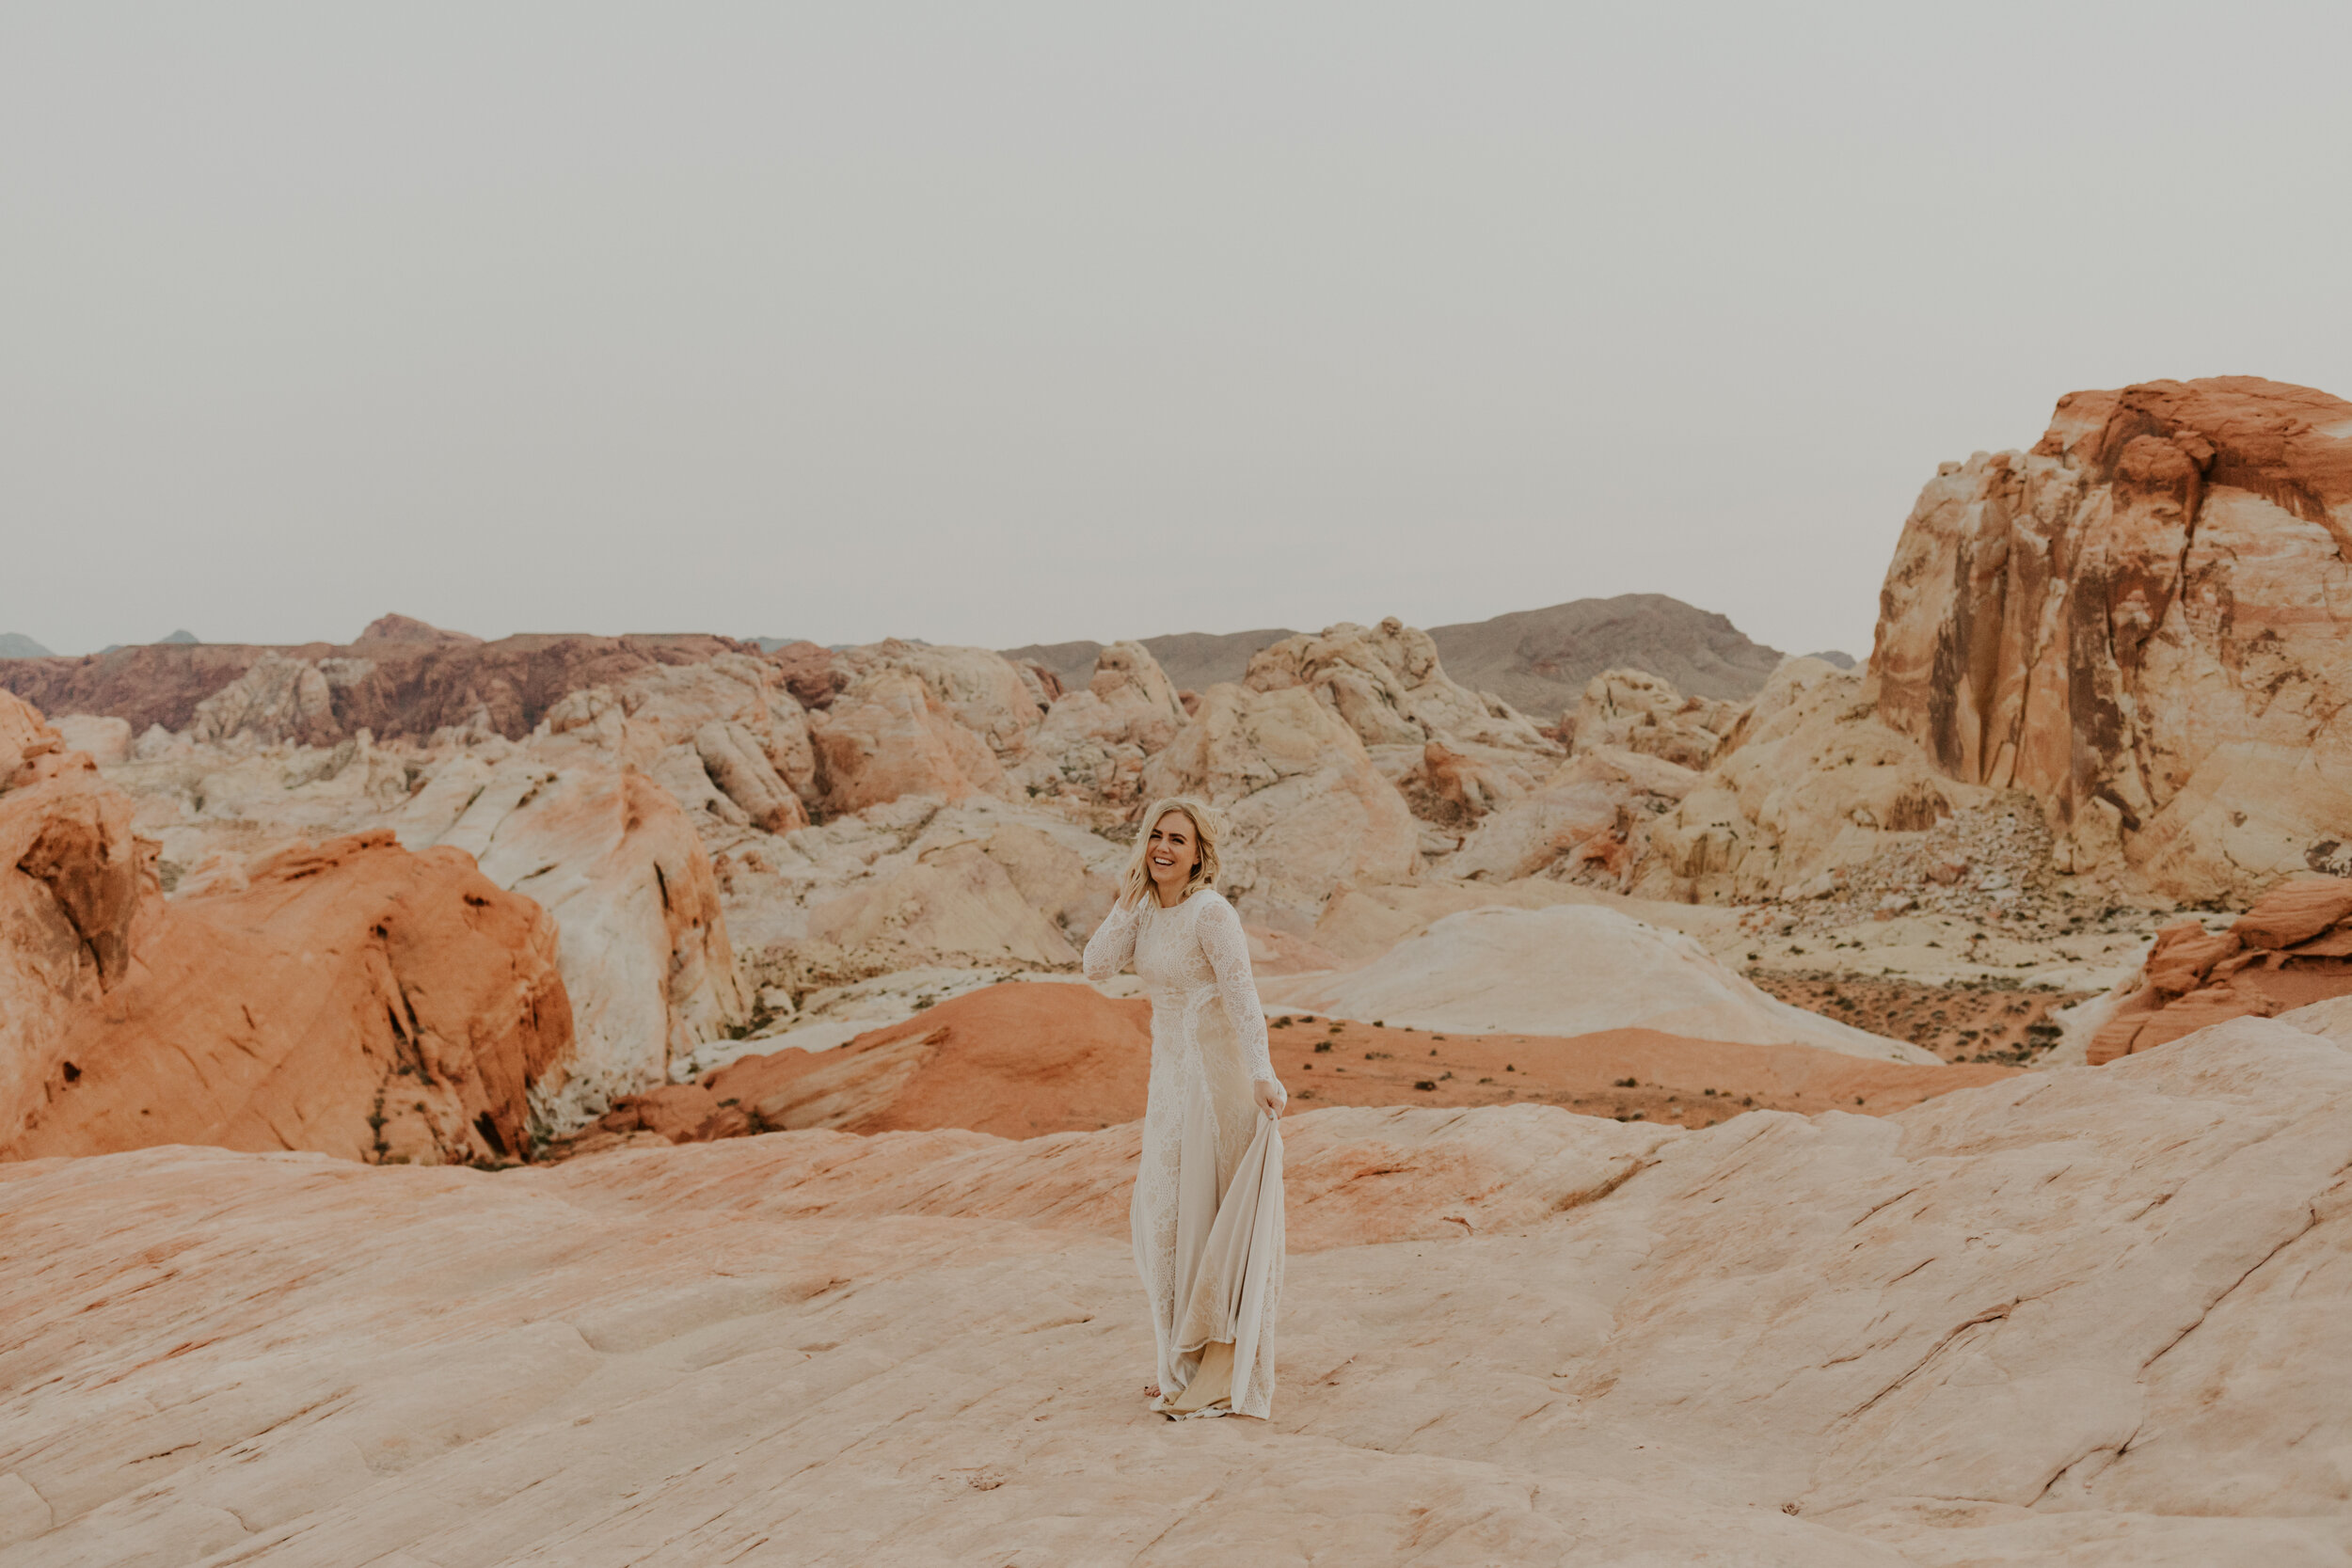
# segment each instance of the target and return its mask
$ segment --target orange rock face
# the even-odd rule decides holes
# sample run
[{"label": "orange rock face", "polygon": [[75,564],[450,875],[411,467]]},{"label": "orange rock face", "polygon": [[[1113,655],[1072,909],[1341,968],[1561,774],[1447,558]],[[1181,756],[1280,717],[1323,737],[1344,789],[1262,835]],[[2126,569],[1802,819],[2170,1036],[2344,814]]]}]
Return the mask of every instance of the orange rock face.
[{"label": "orange rock face", "polygon": [[1149,1081],[1150,1006],[1143,1000],[1109,1000],[1085,985],[1020,983],[992,987],[946,1002],[904,1023],[873,1032],[823,1053],[790,1051],[738,1061],[704,1081],[722,1103],[733,1100],[768,1128],[835,1127],[861,1132],[961,1128],[1015,1138],[1101,1128],[1141,1117]]},{"label": "orange rock face", "polygon": [[28,705],[0,692],[0,1148],[42,1101],[44,1085],[62,1081],[66,1033],[77,1010],[95,1006],[123,982],[129,969],[133,930],[153,884],[132,830],[130,801],[103,784],[87,754],[61,751],[57,736]]},{"label": "orange rock face", "polygon": [[823,803],[831,814],[849,813],[912,794],[930,795],[954,802],[980,791],[1002,788],[1003,770],[984,741],[957,721],[913,673],[886,670],[863,680],[834,701],[811,729]]},{"label": "orange rock face", "polygon": [[2272,1017],[2311,1004],[2352,994],[2352,879],[2301,879],[2275,886],[2226,931],[2212,934],[2191,920],[2163,929],[2143,966],[2139,985],[2091,1038],[2085,1058],[2093,1067],[2169,1043],[2201,1028],[2237,1017]]},{"label": "orange rock face", "polygon": [[[253,867],[245,890],[183,897],[141,925],[125,978],[65,1021],[40,1101],[4,1153],[14,1158],[91,1154],[183,1142],[252,1150],[311,1149],[353,1160],[432,1164],[516,1157],[528,1147],[531,1090],[557,1078],[573,1041],[570,1005],[555,966],[556,929],[536,903],[501,890],[453,848],[410,854],[383,831],[290,849]],[[104,813],[52,812],[51,850],[24,860],[60,868],[56,900],[68,920],[109,932],[126,924],[126,899],[105,856]],[[103,976],[109,945],[86,938]]]},{"label": "orange rock face", "polygon": [[[787,1051],[744,1057],[700,1081],[627,1098],[562,1152],[591,1153],[625,1142],[697,1142],[770,1131],[834,1129],[864,1133],[962,1129],[1013,1138],[1100,1130],[1142,1117],[1149,1083],[1150,1006],[1144,999],[1109,1000],[1085,985],[1013,982],[977,990],[829,1052]],[[2016,1069],[1990,1065],[1949,1067],[1875,1061],[1800,1045],[1756,1046],[1691,1038],[1648,1029],[1614,1029],[1565,1039],[1526,1035],[1457,1035],[1280,1014],[1270,1035],[1274,1065],[1300,1111],[1332,1106],[1446,1108],[1545,1103],[1616,1120],[1705,1127],[1752,1108],[1892,1114],[1941,1094],[1999,1081]]]},{"label": "orange rock face", "polygon": [[2284,873],[2345,870],[2344,824],[2352,819],[2352,404],[2318,391],[2243,376],[2070,394],[2035,449],[1951,463],[1920,495],[1884,582],[1870,683],[1880,719],[1917,740],[1950,777],[2035,793],[2058,832],[2061,870],[2123,870],[2150,888],[2189,900],[2249,895]]}]

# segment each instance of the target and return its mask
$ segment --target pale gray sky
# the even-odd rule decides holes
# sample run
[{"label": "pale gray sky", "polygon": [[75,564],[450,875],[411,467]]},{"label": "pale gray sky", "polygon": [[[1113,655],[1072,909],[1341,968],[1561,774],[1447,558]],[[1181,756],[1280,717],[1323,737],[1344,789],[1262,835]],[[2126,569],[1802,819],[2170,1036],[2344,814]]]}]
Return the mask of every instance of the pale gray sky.
[{"label": "pale gray sky", "polygon": [[1114,5],[100,4],[0,4],[0,625],[72,653],[189,626],[210,641],[343,640],[386,609],[472,631],[703,629],[857,641],[892,634],[990,644],[1400,616],[1429,626],[1602,593],[1661,591],[1724,612],[1763,641],[1866,652],[1882,573],[1903,515],[1938,460],[2035,440],[2059,393],[2153,377],[2252,372],[2352,393],[2352,6],[2331,5]]}]

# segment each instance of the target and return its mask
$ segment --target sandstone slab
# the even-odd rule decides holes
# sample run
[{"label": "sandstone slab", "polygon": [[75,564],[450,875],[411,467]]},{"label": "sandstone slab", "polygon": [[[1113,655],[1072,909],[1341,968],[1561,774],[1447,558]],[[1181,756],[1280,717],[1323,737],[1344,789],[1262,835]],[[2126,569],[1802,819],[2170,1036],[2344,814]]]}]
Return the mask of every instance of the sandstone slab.
[{"label": "sandstone slab", "polygon": [[1547,1110],[1318,1112],[1291,1118],[1295,1174],[1282,1377],[1273,1422],[1161,1423],[1136,1392],[1150,1356],[1122,1227],[1132,1126],[1005,1143],[972,1132],[797,1133],[621,1151],[544,1171],[374,1170],[312,1158],[165,1149],[0,1169],[0,1247],[48,1265],[0,1276],[0,1308],[13,1327],[0,1421],[8,1565],[230,1560],[615,1564],[1303,1560],[1819,1565],[2340,1563],[2352,1548],[2339,1454],[2352,1435],[2344,1286],[2352,1056],[2284,1021],[2242,1020],[2106,1069],[2044,1074],[1941,1098],[1893,1117],[1749,1114],[1700,1133],[1626,1126]]}]

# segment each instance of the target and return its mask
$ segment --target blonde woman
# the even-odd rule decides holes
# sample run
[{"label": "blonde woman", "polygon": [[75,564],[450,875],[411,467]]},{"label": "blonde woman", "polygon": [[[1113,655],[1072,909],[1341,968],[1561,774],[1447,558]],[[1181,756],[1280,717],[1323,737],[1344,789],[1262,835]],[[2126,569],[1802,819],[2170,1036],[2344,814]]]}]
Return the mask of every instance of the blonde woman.
[{"label": "blonde woman", "polygon": [[1085,974],[1099,984],[1132,963],[1150,990],[1152,1010],[1152,1054],[1140,1164],[1130,1208],[1135,1255],[1152,1314],[1159,1364],[1151,1407],[1172,1418],[1232,1414],[1268,1417],[1274,1384],[1274,1323],[1281,1283],[1283,1244],[1280,1142],[1277,1124],[1288,1096],[1271,1069],[1264,1019],[1252,979],[1246,937],[1235,911],[1216,889],[1219,821],[1203,802],[1177,797],[1151,806],[1116,904],[1086,947]]}]

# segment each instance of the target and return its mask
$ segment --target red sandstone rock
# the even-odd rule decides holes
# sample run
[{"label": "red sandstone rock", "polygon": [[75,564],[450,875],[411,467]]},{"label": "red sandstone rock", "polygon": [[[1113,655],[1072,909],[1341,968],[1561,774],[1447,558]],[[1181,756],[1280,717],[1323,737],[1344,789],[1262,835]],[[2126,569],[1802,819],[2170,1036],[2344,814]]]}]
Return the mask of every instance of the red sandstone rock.
[{"label": "red sandstone rock", "polygon": [[1150,1074],[1149,1003],[1105,999],[1089,987],[1058,983],[1013,983],[988,988],[939,1005],[907,1022],[878,1030],[827,1053],[784,1052],[741,1059],[703,1081],[721,1102],[738,1101],[764,1130],[830,1127],[863,1132],[958,1127],[1011,1138],[1097,1129],[1140,1117]]},{"label": "red sandstone rock", "polygon": [[2267,1017],[2352,992],[2352,878],[2294,879],[2272,888],[2226,932],[2208,934],[2196,921],[2185,921],[2161,930],[2141,970],[2139,987],[2123,999],[2090,1040],[2085,1060],[2093,1067],[2169,1043],[2195,1031],[2236,1017]]},{"label": "red sandstone rock", "polygon": [[2150,888],[2190,901],[2245,895],[2304,867],[2338,872],[2352,800],[2352,404],[2318,391],[2246,376],[2070,394],[2035,449],[1953,463],[1920,494],[1886,577],[1869,684],[1879,718],[1919,742],[1946,773],[1963,782],[2032,791],[2058,829],[2060,869],[2124,871]]},{"label": "red sandstone rock", "polygon": [[130,801],[103,784],[86,754],[63,752],[39,714],[12,697],[0,693],[0,1148],[5,1147],[42,1100],[46,1086],[65,1082],[66,1036],[78,1011],[100,1006],[129,973],[135,926],[148,902],[157,902],[147,849],[132,833]]},{"label": "red sandstone rock", "polygon": [[[555,967],[555,925],[532,900],[501,891],[453,848],[410,854],[383,831],[286,850],[252,868],[244,891],[182,897],[141,928],[127,980],[69,1018],[30,1124],[4,1148],[9,1158],[89,1154],[182,1142],[253,1150],[306,1148],[360,1161],[436,1164],[518,1156],[529,1147],[529,1091],[559,1081],[573,1040],[570,1004]],[[58,899],[120,917],[119,897],[103,891]],[[59,863],[90,868],[98,857],[60,846]]]},{"label": "red sandstone rock", "polygon": [[886,670],[863,678],[810,723],[821,798],[829,814],[850,813],[911,795],[933,796],[950,801],[1003,787],[1003,770],[985,741],[955,721],[917,676],[902,671]]},{"label": "red sandstone rock", "polygon": [[853,674],[831,649],[803,640],[780,647],[764,656],[781,670],[787,689],[805,709],[829,708],[835,697],[850,685]]},{"label": "red sandstone rock", "polygon": [[319,643],[277,648],[218,644],[159,644],[119,649],[101,656],[0,660],[0,685],[47,711],[121,717],[139,734],[154,723],[174,731],[190,728],[201,705],[248,679],[252,686],[215,709],[224,736],[250,726],[259,740],[336,741],[367,728],[379,739],[432,737],[437,731],[470,729],[520,740],[563,697],[660,666],[701,663],[745,648],[728,639],[703,635],[605,637],[527,634],[484,644],[447,632],[441,641],[368,640],[347,646]]}]

